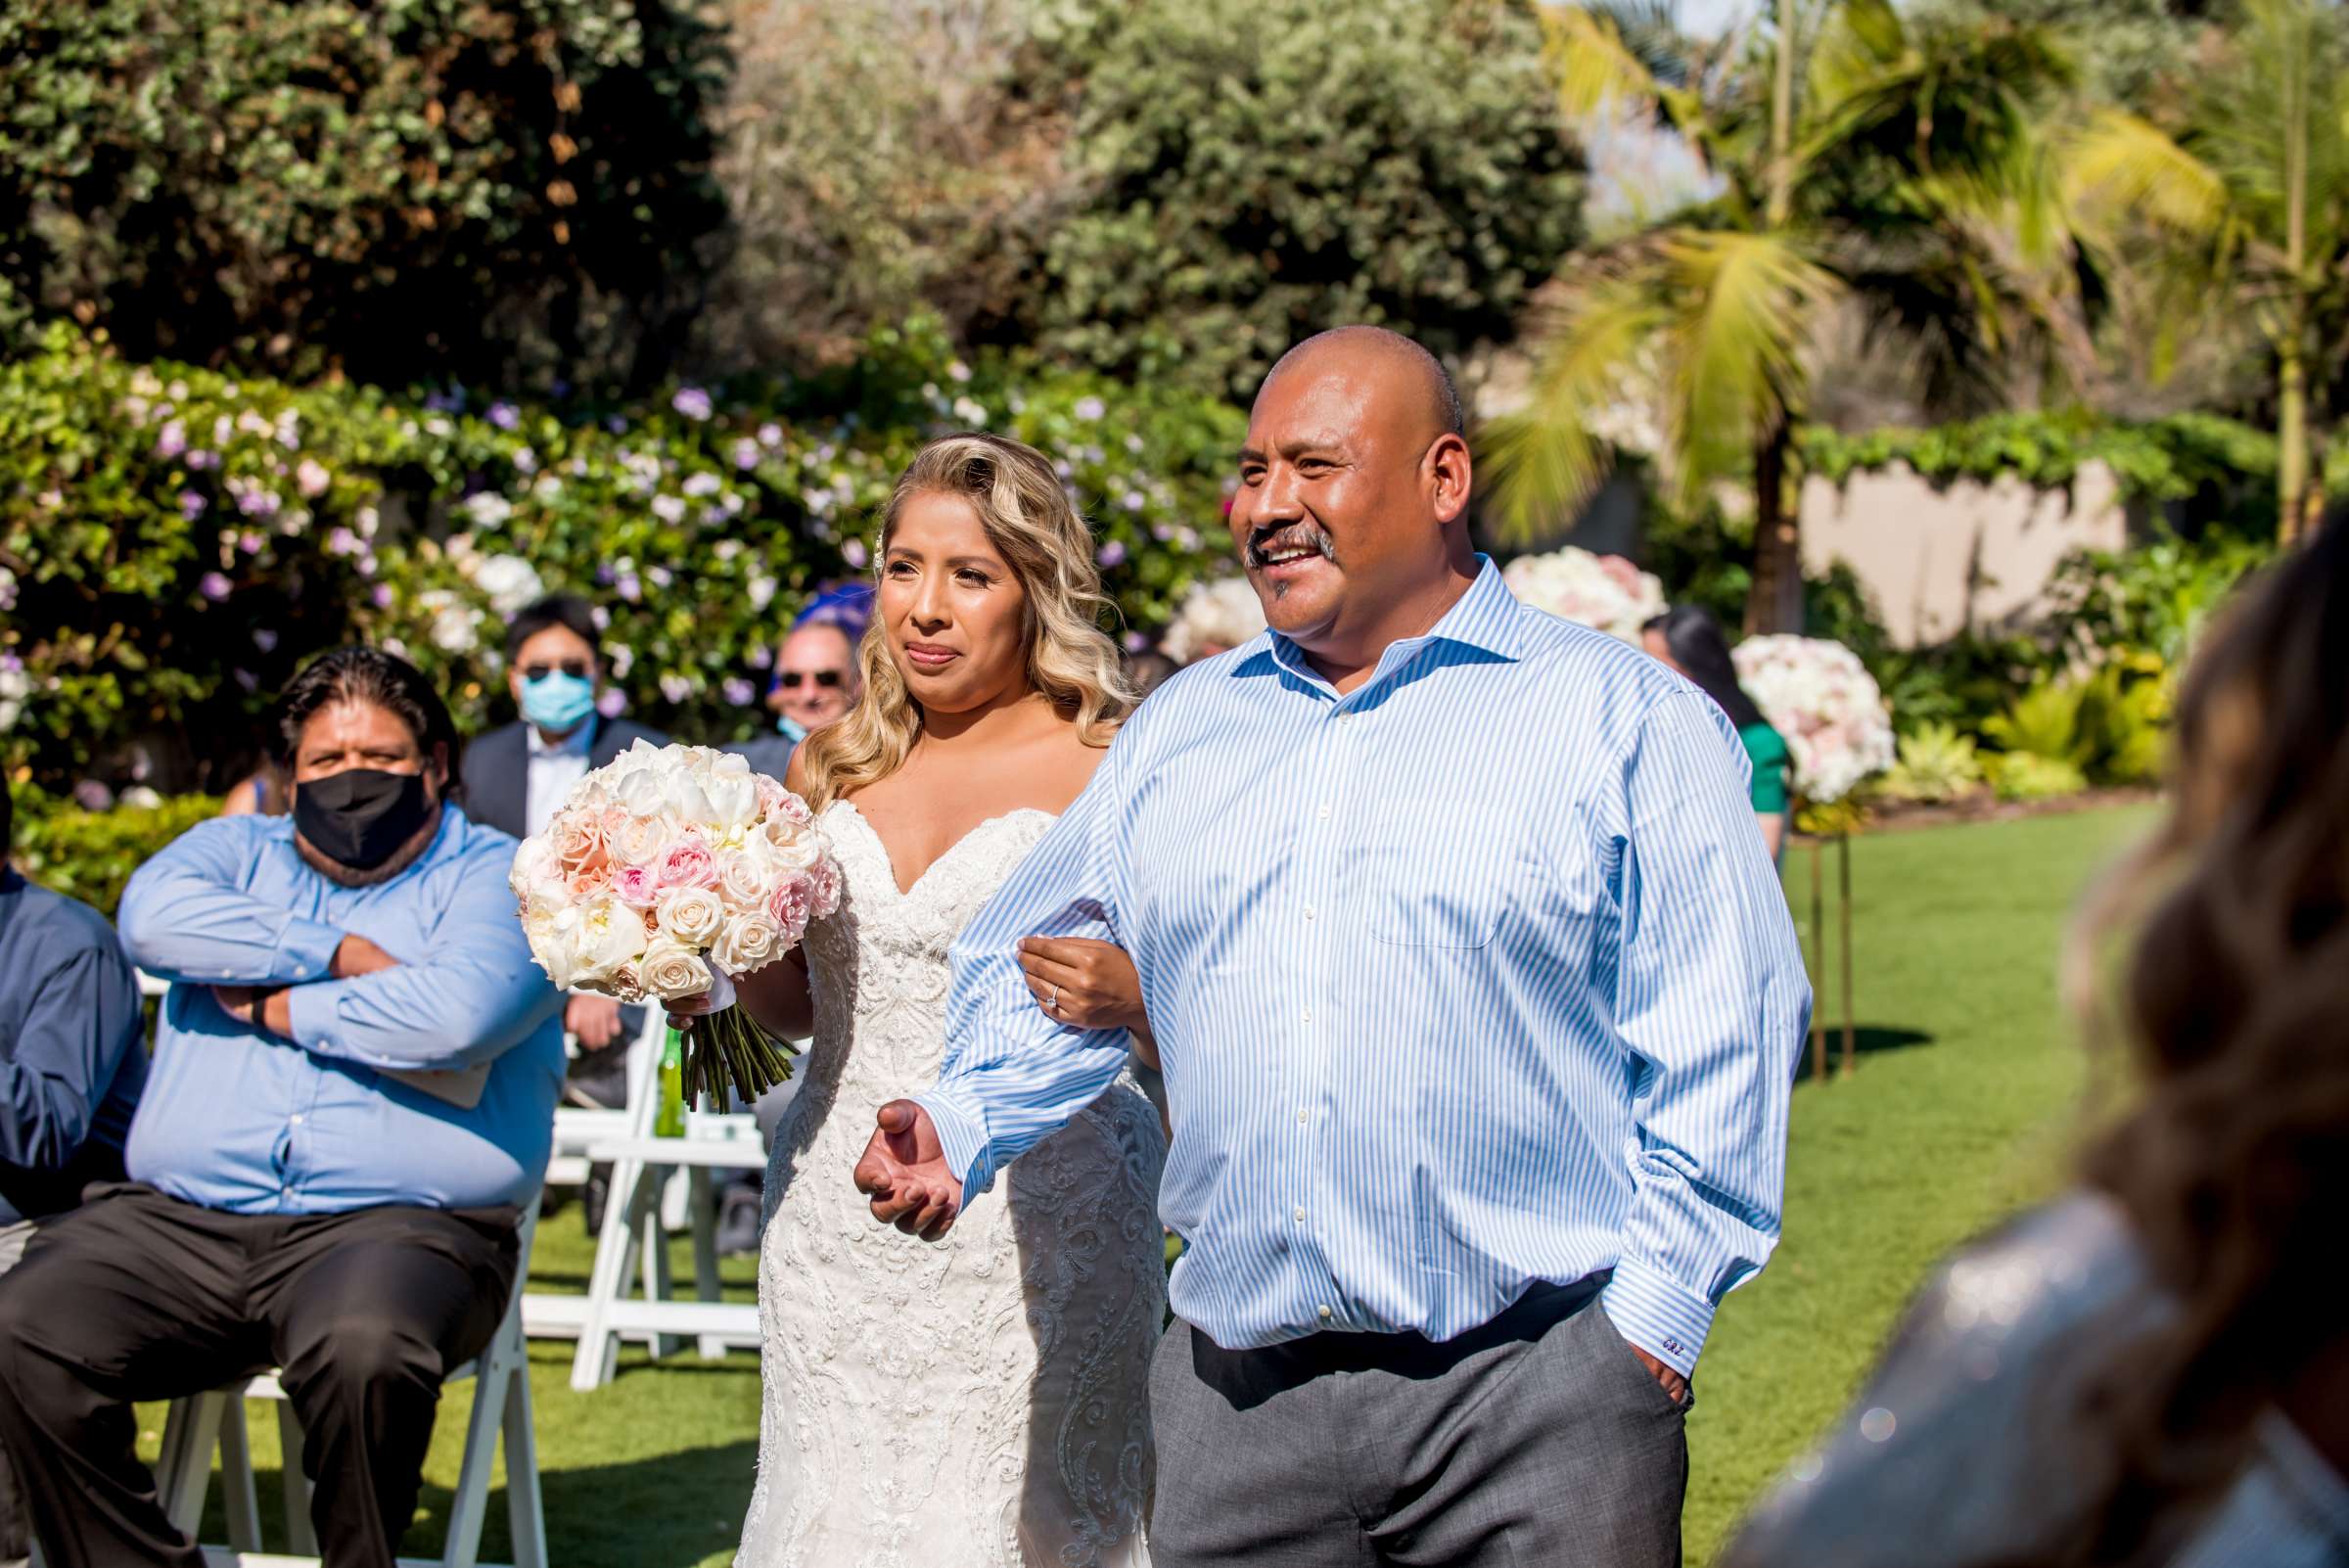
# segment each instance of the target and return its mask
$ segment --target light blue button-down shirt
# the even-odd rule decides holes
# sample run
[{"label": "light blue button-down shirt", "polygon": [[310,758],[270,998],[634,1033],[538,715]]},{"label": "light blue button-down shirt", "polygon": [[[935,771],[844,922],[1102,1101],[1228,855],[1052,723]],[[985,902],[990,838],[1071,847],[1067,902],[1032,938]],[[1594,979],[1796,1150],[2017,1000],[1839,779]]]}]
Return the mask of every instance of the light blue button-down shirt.
[{"label": "light blue button-down shirt", "polygon": [[1429,635],[1394,644],[1364,685],[1342,697],[1286,639],[1270,634],[1177,675],[1130,718],[1087,789],[955,943],[946,1056],[938,1087],[920,1096],[969,1195],[1101,1091],[1127,1060],[1123,1035],[1056,1027],[1024,986],[1014,944],[1031,933],[1114,940],[1134,957],[1163,1063],[1174,1127],[1160,1213],[1189,1244],[1170,1282],[1174,1311],[1225,1348],[1260,1347],[1322,1330],[1419,1331],[1441,1341],[1488,1321],[1537,1281],[1571,1282],[1611,1268],[1603,1304],[1625,1337],[1686,1373],[1724,1295],[1763,1267],[1778,1230],[1789,1088],[1809,1014],[1810,990],[1784,899],[1747,803],[1745,756],[1726,716],[1697,690],[1628,644],[1520,606],[1490,562]]},{"label": "light blue button-down shirt", "polygon": [[[345,889],[307,866],[295,847],[291,817],[234,816],[199,824],[143,866],[127,886],[118,914],[123,943],[138,966],[172,983],[158,1027],[156,1060],[126,1146],[128,1176],[192,1203],[242,1214],[320,1214],[389,1204],[474,1208],[525,1203],[542,1179],[564,1067],[559,995],[530,958],[507,882],[516,841],[444,806],[438,833],[417,862],[379,886]],[[208,989],[216,985],[290,986],[291,1040],[229,1017]],[[377,1072],[466,1068],[492,1063],[479,1102],[469,1110]],[[332,956],[346,933],[369,939],[400,962],[374,975],[329,980]]]}]

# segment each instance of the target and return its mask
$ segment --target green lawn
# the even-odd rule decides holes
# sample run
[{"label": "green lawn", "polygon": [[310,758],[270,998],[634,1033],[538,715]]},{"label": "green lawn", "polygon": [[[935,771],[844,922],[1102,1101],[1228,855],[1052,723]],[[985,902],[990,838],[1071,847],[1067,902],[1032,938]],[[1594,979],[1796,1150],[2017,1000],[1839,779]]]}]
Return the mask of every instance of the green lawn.
[{"label": "green lawn", "polygon": [[[1836,1413],[1930,1261],[2058,1178],[2083,1068],[2054,997],[2054,950],[2068,910],[2091,874],[2148,820],[2140,809],[1875,836],[1854,846],[1861,1067],[1851,1080],[1797,1087],[1784,1241],[1769,1270],[1725,1307],[1700,1370],[1701,1401],[1689,1423],[1693,1469],[1687,1515],[1688,1560],[1707,1562],[1753,1496]],[[569,1347],[545,1343],[533,1349],[533,1385],[551,1551],[557,1568],[713,1568],[727,1563],[753,1481],[759,1404],[754,1358],[650,1365],[630,1352],[615,1384],[592,1396],[568,1389]],[[410,1553],[437,1551],[471,1394],[466,1386],[445,1399]],[[583,1289],[591,1253],[574,1207],[543,1225],[532,1273],[536,1289]],[[274,1484],[274,1427],[256,1419],[253,1433],[265,1490]],[[493,1502],[485,1557],[505,1560],[502,1494]],[[1808,863],[1797,850],[1787,869],[1807,909]],[[749,1263],[728,1265],[733,1287],[748,1290]],[[150,1453],[161,1410],[142,1410]],[[216,1506],[207,1539],[222,1540]]]}]

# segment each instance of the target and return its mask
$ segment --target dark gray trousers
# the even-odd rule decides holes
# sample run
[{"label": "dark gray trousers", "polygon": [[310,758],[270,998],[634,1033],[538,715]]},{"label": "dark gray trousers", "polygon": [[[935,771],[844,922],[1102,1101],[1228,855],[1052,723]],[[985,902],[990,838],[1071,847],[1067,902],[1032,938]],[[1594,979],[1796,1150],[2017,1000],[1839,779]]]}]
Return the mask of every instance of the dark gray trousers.
[{"label": "dark gray trousers", "polygon": [[1152,1366],[1151,1395],[1159,1472],[1149,1539],[1154,1568],[1674,1568],[1680,1562],[1680,1519],[1687,1473],[1684,1415],[1620,1337],[1588,1284],[1540,1287],[1485,1327],[1439,1345],[1416,1335],[1321,1334],[1263,1350],[1227,1352],[1180,1320],[1166,1335]]}]

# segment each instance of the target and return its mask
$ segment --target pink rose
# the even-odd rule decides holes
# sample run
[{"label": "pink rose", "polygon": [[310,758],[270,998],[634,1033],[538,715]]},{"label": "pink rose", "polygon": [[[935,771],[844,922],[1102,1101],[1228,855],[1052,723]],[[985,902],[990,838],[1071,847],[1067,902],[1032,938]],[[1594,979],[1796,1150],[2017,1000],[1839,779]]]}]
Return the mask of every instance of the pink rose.
[{"label": "pink rose", "polygon": [[681,887],[714,888],[717,885],[718,871],[714,860],[698,833],[689,833],[667,851],[660,864],[660,885],[663,889]]},{"label": "pink rose", "polygon": [[655,867],[638,864],[623,864],[611,877],[611,890],[616,897],[633,907],[648,908],[653,904],[662,886],[659,872]]},{"label": "pink rose", "polygon": [[780,782],[764,774],[755,775],[755,784],[758,794],[761,815],[775,814],[786,809],[785,803],[794,799]]},{"label": "pink rose", "polygon": [[836,863],[826,858],[812,868],[809,874],[810,889],[807,896],[812,918],[828,918],[837,911],[844,892],[841,874]]},{"label": "pink rose", "polygon": [[565,866],[576,869],[600,858],[603,847],[600,821],[590,812],[566,810],[558,813],[549,825],[546,836],[556,856]]},{"label": "pink rose", "polygon": [[795,944],[803,939],[811,910],[806,878],[794,878],[784,883],[777,889],[769,902],[768,912],[775,925],[780,928],[787,943]]}]

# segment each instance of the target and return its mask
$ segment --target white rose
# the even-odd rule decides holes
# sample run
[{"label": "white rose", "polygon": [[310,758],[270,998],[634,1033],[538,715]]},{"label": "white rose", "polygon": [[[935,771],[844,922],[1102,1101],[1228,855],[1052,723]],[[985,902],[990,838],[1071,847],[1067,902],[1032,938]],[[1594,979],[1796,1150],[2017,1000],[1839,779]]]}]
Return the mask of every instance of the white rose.
[{"label": "white rose", "polygon": [[711,971],[701,958],[681,945],[665,938],[657,938],[645,949],[635,967],[639,983],[647,993],[668,1002],[703,993],[712,987]]},{"label": "white rose", "polygon": [[754,776],[749,772],[747,760],[732,758],[741,767],[739,772],[714,770],[702,785],[712,812],[710,820],[721,829],[749,826],[760,813],[760,799]]},{"label": "white rose", "polygon": [[559,863],[550,844],[543,836],[533,836],[523,841],[517,849],[509,880],[511,888],[519,895],[523,895],[532,885],[557,874]]},{"label": "white rose", "polygon": [[682,945],[698,950],[709,946],[725,921],[726,911],[717,894],[703,888],[671,888],[663,892],[655,905],[656,920],[662,932]]},{"label": "white rose", "polygon": [[710,951],[711,961],[728,974],[737,976],[753,972],[782,956],[787,945],[782,929],[765,913],[737,914],[730,919]]},{"label": "white rose", "polygon": [[814,830],[780,813],[771,813],[761,825],[763,840],[770,853],[772,866],[779,872],[787,874],[803,871],[813,865],[822,853],[821,842]]},{"label": "white rose", "polygon": [[607,843],[610,853],[624,864],[653,865],[676,839],[678,831],[667,818],[658,815],[631,816],[614,833],[608,836]]},{"label": "white rose", "polygon": [[532,903],[523,913],[523,925],[532,955],[558,989],[570,990],[578,976],[579,964],[576,937],[581,917],[574,907]]},{"label": "white rose", "polygon": [[757,838],[751,838],[740,849],[722,853],[717,861],[719,875],[718,896],[729,910],[745,912],[764,909],[782,873],[772,860],[773,851]]},{"label": "white rose", "polygon": [[715,822],[714,808],[700,781],[689,768],[664,769],[660,776],[662,810],[678,822],[700,825]]},{"label": "white rose", "polygon": [[590,900],[578,909],[577,946],[578,974],[575,983],[603,981],[635,960],[646,945],[646,929],[640,912],[606,894]]},{"label": "white rose", "polygon": [[613,779],[609,787],[615,805],[633,817],[663,817],[669,811],[664,778],[658,769],[638,766]]}]

